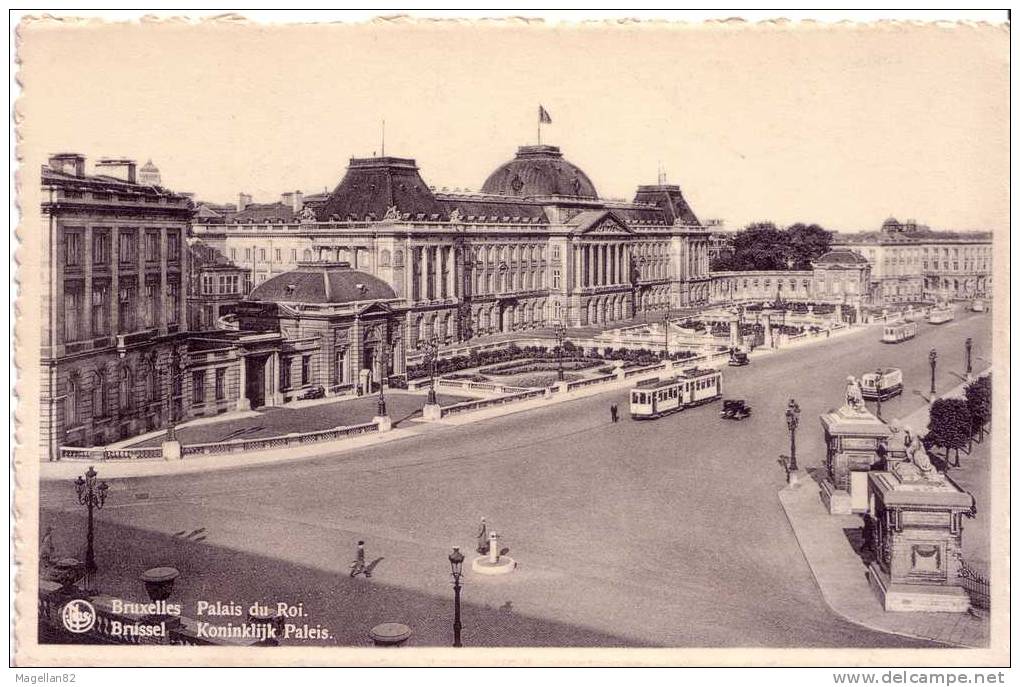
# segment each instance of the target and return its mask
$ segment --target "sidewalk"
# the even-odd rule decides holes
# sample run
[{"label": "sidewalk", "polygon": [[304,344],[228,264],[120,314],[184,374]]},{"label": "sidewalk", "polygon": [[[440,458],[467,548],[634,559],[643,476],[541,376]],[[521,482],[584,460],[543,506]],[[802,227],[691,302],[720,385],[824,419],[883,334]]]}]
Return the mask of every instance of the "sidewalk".
[{"label": "sidewalk", "polygon": [[[849,537],[863,526],[859,515],[830,515],[822,503],[817,482],[822,476],[823,468],[808,469],[811,478],[780,490],[779,498],[806,560],[813,574],[825,601],[835,612],[850,621],[871,629],[958,646],[983,648],[989,645],[989,620],[969,614],[886,612],[868,583],[865,564],[855,550]],[[923,433],[927,430],[929,406],[925,405],[900,421]],[[943,398],[961,395],[965,382],[938,397]],[[978,522],[976,527],[987,529],[989,522]],[[978,372],[975,377],[988,371]]]},{"label": "sidewalk", "polygon": [[864,563],[854,550],[848,538],[848,530],[859,530],[862,525],[860,515],[831,516],[824,507],[814,480],[805,479],[796,486],[785,488],[779,492],[779,498],[807,562],[810,567],[824,599],[833,611],[852,622],[876,630],[958,646],[981,648],[989,646],[989,621],[969,614],[886,612],[868,582]]}]

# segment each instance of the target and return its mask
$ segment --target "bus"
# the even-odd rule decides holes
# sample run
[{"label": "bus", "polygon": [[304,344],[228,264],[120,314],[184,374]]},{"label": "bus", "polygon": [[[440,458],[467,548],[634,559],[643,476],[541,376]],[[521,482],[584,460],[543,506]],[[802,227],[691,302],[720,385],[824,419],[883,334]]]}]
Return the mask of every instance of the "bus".
[{"label": "bus", "polygon": [[657,378],[640,382],[631,390],[630,401],[630,414],[632,419],[653,419],[694,406],[713,401],[721,397],[721,372],[714,369],[688,368],[675,377],[662,380]]},{"label": "bus", "polygon": [[951,321],[955,318],[955,313],[952,306],[932,307],[928,317],[928,323],[933,324],[940,324]]},{"label": "bus", "polygon": [[905,322],[901,323],[895,323],[884,325],[881,341],[887,343],[899,343],[915,337],[917,330],[917,325],[913,322]]}]

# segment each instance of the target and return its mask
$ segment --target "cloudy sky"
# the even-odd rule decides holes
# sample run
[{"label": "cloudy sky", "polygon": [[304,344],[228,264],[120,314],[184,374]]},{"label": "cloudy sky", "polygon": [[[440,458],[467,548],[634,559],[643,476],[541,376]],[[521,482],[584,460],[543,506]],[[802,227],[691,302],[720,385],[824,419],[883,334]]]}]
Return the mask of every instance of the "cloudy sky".
[{"label": "cloudy sky", "polygon": [[839,230],[876,229],[885,217],[912,218],[939,228],[1005,230],[1008,226],[1008,30],[990,26],[705,26],[629,25],[569,27],[455,23],[288,26],[170,23],[107,25],[34,22],[20,27],[23,97],[19,104],[26,165],[38,165],[47,152],[64,151],[154,159],[167,186],[213,201],[233,201],[241,190],[269,202],[288,189],[315,192],[336,186],[350,158],[381,153],[381,120],[386,119],[386,153],[416,159],[427,183],[440,187],[478,189],[490,171],[536,137],[536,106],[543,104],[554,119],[542,135],[589,175],[603,197],[630,197],[640,183],[654,183],[660,162],[702,218],[720,218],[735,228],[753,220],[810,221]]}]

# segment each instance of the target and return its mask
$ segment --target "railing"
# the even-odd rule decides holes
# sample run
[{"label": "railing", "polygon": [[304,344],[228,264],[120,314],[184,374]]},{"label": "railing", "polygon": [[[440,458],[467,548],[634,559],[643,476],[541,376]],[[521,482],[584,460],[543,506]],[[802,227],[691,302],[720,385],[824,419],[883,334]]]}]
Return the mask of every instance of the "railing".
[{"label": "railing", "polygon": [[970,596],[971,602],[974,607],[986,610],[990,609],[990,581],[985,577],[977,573],[971,568],[961,559],[958,572],[958,579],[960,583]]},{"label": "railing", "polygon": [[546,393],[545,389],[536,389],[519,393],[487,399],[483,399],[475,401],[469,401],[442,407],[440,416],[444,417],[491,407],[504,405],[515,402],[535,398],[544,397]]},{"label": "railing", "polygon": [[568,391],[588,386],[605,383],[619,379],[615,374],[600,376],[568,383],[567,388]]},{"label": "railing", "polygon": [[110,449],[106,448],[89,448],[62,446],[59,450],[59,460],[90,462],[103,462],[111,460],[142,460],[163,459],[162,449],[158,447]]},{"label": "railing", "polygon": [[182,456],[197,455],[213,455],[246,452],[311,444],[336,440],[378,431],[379,427],[377,423],[368,423],[305,433],[296,433],[259,439],[248,439],[214,443],[186,445],[182,447]]}]

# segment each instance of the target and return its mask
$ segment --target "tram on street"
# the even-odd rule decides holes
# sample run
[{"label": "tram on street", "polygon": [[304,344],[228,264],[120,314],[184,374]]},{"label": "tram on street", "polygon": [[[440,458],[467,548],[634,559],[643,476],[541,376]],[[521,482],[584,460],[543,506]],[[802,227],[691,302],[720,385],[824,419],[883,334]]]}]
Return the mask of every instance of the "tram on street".
[{"label": "tram on street", "polygon": [[932,308],[928,316],[928,323],[933,324],[940,324],[951,321],[955,318],[955,313],[953,307],[948,305],[947,306],[935,307]]},{"label": "tram on street", "polygon": [[978,298],[973,300],[971,304],[971,311],[976,312],[986,312],[986,305],[983,299]]},{"label": "tram on street", "polygon": [[866,400],[885,400],[902,393],[903,385],[902,371],[897,368],[881,368],[875,372],[866,373],[861,376],[861,397]]},{"label": "tram on street", "polygon": [[721,372],[714,369],[688,368],[675,377],[663,380],[653,379],[640,382],[630,391],[630,414],[632,419],[653,419],[694,406],[713,401],[721,397]]},{"label": "tram on street", "polygon": [[917,325],[913,322],[904,322],[898,323],[888,324],[884,326],[881,341],[885,343],[899,343],[915,337],[917,332]]}]

